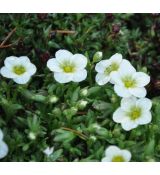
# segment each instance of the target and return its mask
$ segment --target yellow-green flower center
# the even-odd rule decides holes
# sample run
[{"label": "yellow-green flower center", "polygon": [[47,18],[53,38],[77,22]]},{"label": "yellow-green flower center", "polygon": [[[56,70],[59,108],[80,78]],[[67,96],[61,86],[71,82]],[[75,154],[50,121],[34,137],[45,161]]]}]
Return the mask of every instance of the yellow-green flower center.
[{"label": "yellow-green flower center", "polygon": [[131,76],[127,76],[122,79],[122,80],[124,84],[125,87],[128,88],[132,88],[136,87],[136,83],[137,85],[135,78],[134,80]]},{"label": "yellow-green flower center", "polygon": [[105,73],[107,75],[108,75],[113,71],[117,71],[119,69],[119,65],[117,63],[113,63],[108,67],[106,68]]},{"label": "yellow-green flower center", "polygon": [[74,67],[72,66],[64,66],[63,68],[64,72],[69,73],[74,72]]},{"label": "yellow-green flower center", "polygon": [[115,155],[112,159],[112,162],[125,162],[125,159],[122,157],[124,156],[118,155],[116,157]]},{"label": "yellow-green flower center", "polygon": [[71,73],[75,71],[75,65],[72,63],[68,62],[64,62],[61,66],[61,67],[65,73]]},{"label": "yellow-green flower center", "polygon": [[13,67],[13,72],[18,75],[21,75],[25,73],[26,72],[26,68],[24,66],[20,65],[16,66]]},{"label": "yellow-green flower center", "polygon": [[140,107],[132,107],[130,111],[129,113],[128,111],[128,116],[129,116],[131,120],[135,120],[139,118],[141,115],[142,111]]}]

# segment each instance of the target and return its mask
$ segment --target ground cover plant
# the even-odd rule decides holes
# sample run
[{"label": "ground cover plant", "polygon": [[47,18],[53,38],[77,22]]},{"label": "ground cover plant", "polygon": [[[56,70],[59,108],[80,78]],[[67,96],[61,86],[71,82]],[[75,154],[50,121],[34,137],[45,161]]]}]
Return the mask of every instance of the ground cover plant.
[{"label": "ground cover plant", "polygon": [[160,100],[159,96],[160,83],[159,79],[160,63],[159,47],[160,41],[160,18],[159,14],[1,14],[0,23],[0,118],[0,161],[113,161],[117,162],[130,161],[160,161],[160,145],[159,141],[160,131]]}]

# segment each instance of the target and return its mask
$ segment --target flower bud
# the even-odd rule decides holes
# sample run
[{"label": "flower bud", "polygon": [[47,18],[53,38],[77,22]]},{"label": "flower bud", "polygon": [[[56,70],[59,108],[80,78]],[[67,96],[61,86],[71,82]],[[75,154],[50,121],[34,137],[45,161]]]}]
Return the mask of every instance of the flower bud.
[{"label": "flower bud", "polygon": [[85,100],[81,100],[79,101],[77,106],[79,110],[83,110],[87,105],[89,103]]},{"label": "flower bud", "polygon": [[57,102],[58,101],[58,97],[54,95],[52,95],[51,97],[50,95],[48,102],[49,100],[49,103],[53,104]]},{"label": "flower bud", "polygon": [[98,62],[102,59],[103,53],[99,51],[95,53],[93,57],[93,61],[94,63]]},{"label": "flower bud", "polygon": [[96,141],[98,139],[96,137],[92,135],[91,137],[90,135],[90,139],[93,141]]},{"label": "flower bud", "polygon": [[35,133],[31,132],[30,132],[28,136],[31,140],[35,140],[36,138],[36,137]]},{"label": "flower bud", "polygon": [[86,97],[88,94],[88,88],[85,88],[80,91],[80,95],[83,97]]}]

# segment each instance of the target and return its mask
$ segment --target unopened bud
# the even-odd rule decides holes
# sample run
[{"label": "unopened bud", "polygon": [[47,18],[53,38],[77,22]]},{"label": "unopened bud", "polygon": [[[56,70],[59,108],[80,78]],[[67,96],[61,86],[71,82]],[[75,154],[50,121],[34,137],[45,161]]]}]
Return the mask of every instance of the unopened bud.
[{"label": "unopened bud", "polygon": [[83,97],[86,97],[88,94],[88,90],[89,89],[85,88],[80,91],[80,95]]},{"label": "unopened bud", "polygon": [[36,137],[35,133],[31,132],[29,133],[29,137],[31,140],[35,140],[36,138]]},{"label": "unopened bud", "polygon": [[56,103],[58,101],[58,97],[54,95],[53,95],[49,97],[49,103]]},{"label": "unopened bud", "polygon": [[93,57],[93,61],[94,63],[98,62],[102,59],[103,55],[103,53],[99,51],[95,53]]},{"label": "unopened bud", "polygon": [[78,102],[78,106],[77,106],[79,110],[83,110],[87,105],[89,103],[85,100],[81,100]]}]

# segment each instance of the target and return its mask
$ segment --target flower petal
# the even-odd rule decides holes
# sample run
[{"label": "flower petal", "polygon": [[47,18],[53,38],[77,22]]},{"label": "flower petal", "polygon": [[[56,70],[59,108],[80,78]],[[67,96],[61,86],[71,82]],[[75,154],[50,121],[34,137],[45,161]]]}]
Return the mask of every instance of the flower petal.
[{"label": "flower petal", "polygon": [[110,157],[106,157],[102,158],[101,162],[112,162],[112,158]]},{"label": "flower petal", "polygon": [[121,123],[126,121],[128,119],[126,113],[120,108],[118,108],[113,114],[113,121],[117,123]]},{"label": "flower petal", "polygon": [[7,67],[2,67],[0,71],[0,72],[2,75],[3,76],[9,78],[16,78],[18,76],[12,72],[11,73],[11,69],[10,71]]},{"label": "flower petal", "polygon": [[30,76],[26,71],[26,73],[16,77],[16,78],[13,79],[15,83],[16,82],[18,84],[25,84],[30,80]]},{"label": "flower petal", "polygon": [[87,66],[87,59],[84,55],[80,54],[76,54],[74,55],[69,59],[71,59],[71,63],[72,62],[76,65],[76,69],[78,70],[83,69]]},{"label": "flower petal", "polygon": [[150,76],[149,76],[146,74],[142,72],[136,72],[133,76],[134,79],[135,77],[137,84],[138,87],[143,87],[147,85],[150,81]]},{"label": "flower petal", "polygon": [[96,64],[95,69],[98,73],[104,73],[104,72],[109,65],[110,67],[111,61],[109,60],[104,60],[100,61],[100,62]]},{"label": "flower petal", "polygon": [[30,63],[30,59],[26,56],[21,56],[17,58],[17,60],[18,58],[20,62],[25,65],[28,63]]},{"label": "flower petal", "polygon": [[31,76],[35,74],[37,69],[35,65],[31,63],[30,62],[26,68],[27,68],[27,73]]},{"label": "flower petal", "polygon": [[72,81],[73,77],[73,73],[67,73],[59,72],[55,72],[54,75],[55,80],[60,83],[67,83],[71,81]]},{"label": "flower petal", "polygon": [[74,73],[73,72],[73,76],[72,81],[76,82],[80,82],[86,79],[87,75],[87,71],[84,69],[79,71],[78,71]]},{"label": "flower petal", "polygon": [[1,129],[0,130],[0,142],[3,138],[3,133]]},{"label": "flower petal", "polygon": [[137,119],[138,124],[140,124],[141,125],[150,123],[152,119],[152,116],[150,111],[146,112],[145,111],[139,119]]},{"label": "flower petal", "polygon": [[123,98],[121,101],[121,108],[125,111],[131,110],[130,109],[131,107],[136,106],[136,104],[137,98],[132,96],[133,97],[127,98]]},{"label": "flower petal", "polygon": [[54,58],[50,59],[47,61],[47,66],[51,71],[56,72],[62,72],[63,71],[60,67],[60,65],[58,61]]},{"label": "flower petal", "polygon": [[133,95],[137,97],[141,98],[145,97],[147,93],[145,88],[141,87],[136,87],[138,88],[129,88],[129,92]]},{"label": "flower petal", "polygon": [[8,153],[8,147],[6,143],[2,141],[0,141],[0,159],[4,158]]},{"label": "flower petal", "polygon": [[139,99],[136,103],[136,105],[141,107],[143,110],[144,111],[149,111],[151,109],[152,105],[152,101],[150,99],[146,98],[143,98]]},{"label": "flower petal", "polygon": [[109,82],[110,78],[111,77],[104,75],[106,74],[98,73],[96,76],[96,81],[98,85],[103,85]]},{"label": "flower petal", "polygon": [[139,125],[137,123],[128,119],[126,122],[121,123],[123,129],[127,131],[129,131],[137,127]]},{"label": "flower petal", "polygon": [[131,153],[127,150],[122,150],[121,153],[123,156],[126,162],[129,162],[131,159]]},{"label": "flower petal", "polygon": [[62,49],[58,50],[55,54],[55,56],[58,62],[61,63],[65,61],[66,60],[70,60],[70,58],[74,55],[72,53],[66,50]]},{"label": "flower petal", "polygon": [[115,71],[110,74],[112,84],[121,85],[119,86],[124,86],[120,76],[119,72],[115,72]]},{"label": "flower petal", "polygon": [[110,57],[110,60],[113,64],[113,62],[119,64],[121,63],[122,59],[122,55],[118,53],[114,54],[114,55]]},{"label": "flower petal", "polygon": [[4,62],[5,66],[10,70],[14,67],[12,66],[19,64],[19,62],[18,58],[14,56],[9,56],[11,57],[7,57]]},{"label": "flower petal", "polygon": [[109,146],[105,151],[105,156],[108,157],[106,156],[113,157],[113,155],[116,155],[120,153],[120,149],[116,146]]},{"label": "flower petal", "polygon": [[126,87],[120,86],[115,84],[114,86],[114,90],[117,94],[118,96],[122,97],[126,97],[126,98],[131,96],[131,94],[128,89],[124,88]]},{"label": "flower petal", "polygon": [[128,60],[124,59],[123,59],[120,65],[119,71],[120,73],[120,75],[127,75],[132,74],[136,72],[136,70],[131,64]]}]

